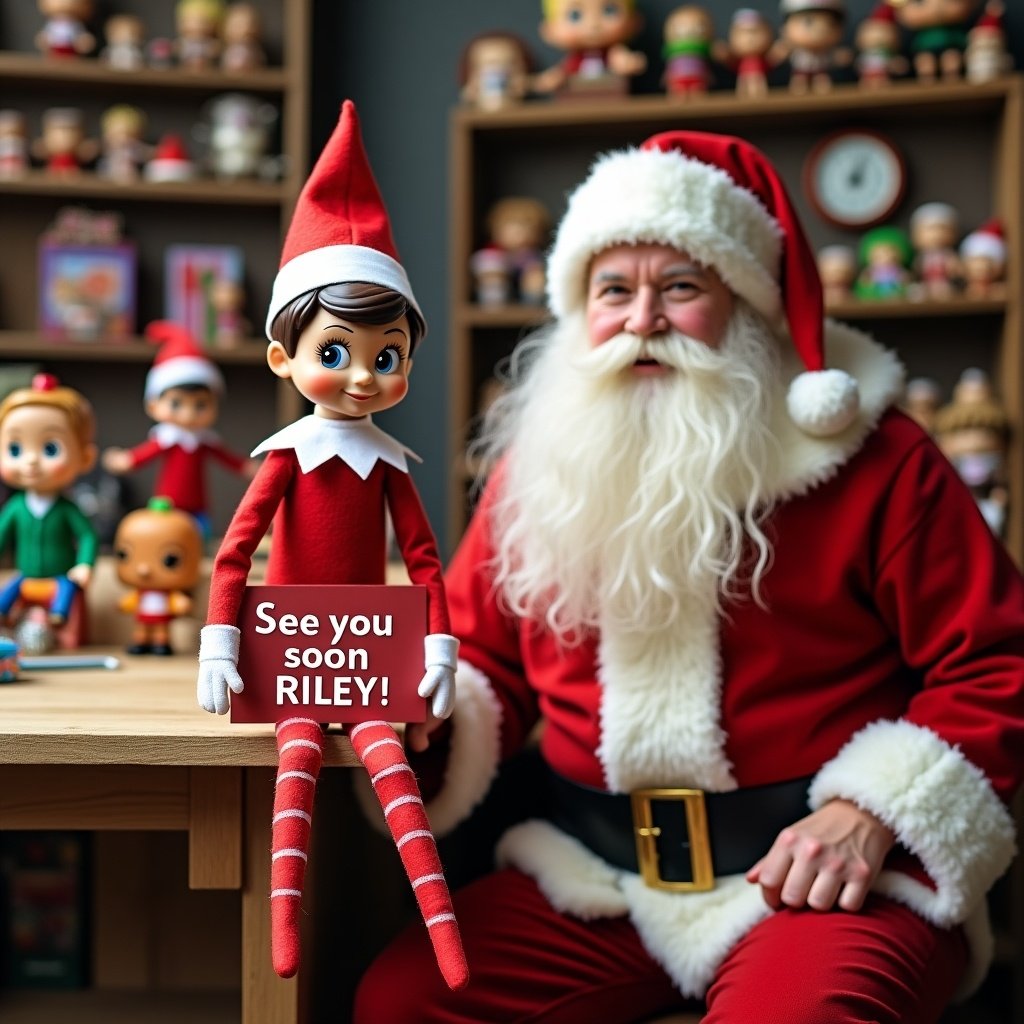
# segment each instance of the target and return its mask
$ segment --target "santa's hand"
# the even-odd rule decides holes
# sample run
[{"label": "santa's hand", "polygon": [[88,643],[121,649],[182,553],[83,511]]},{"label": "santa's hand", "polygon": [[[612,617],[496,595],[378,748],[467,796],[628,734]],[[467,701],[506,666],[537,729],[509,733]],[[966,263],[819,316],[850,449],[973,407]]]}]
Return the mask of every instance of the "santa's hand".
[{"label": "santa's hand", "polygon": [[838,903],[840,910],[859,911],[895,840],[894,833],[875,816],[848,801],[837,798],[780,833],[770,850],[746,875],[747,881],[761,885],[764,900],[774,909],[809,907],[815,910],[828,910]]},{"label": "santa's hand", "polygon": [[425,637],[424,645],[425,655],[425,672],[418,688],[418,694],[422,697],[431,697],[431,711],[436,718],[443,719],[449,717],[454,709],[455,699],[455,673],[457,662],[459,643],[455,637],[447,634],[430,634]]},{"label": "santa's hand", "polygon": [[205,625],[200,632],[199,671],[197,682],[197,701],[209,713],[224,714],[229,710],[228,688],[235,693],[243,692],[243,683],[237,671],[240,631],[235,625]]}]

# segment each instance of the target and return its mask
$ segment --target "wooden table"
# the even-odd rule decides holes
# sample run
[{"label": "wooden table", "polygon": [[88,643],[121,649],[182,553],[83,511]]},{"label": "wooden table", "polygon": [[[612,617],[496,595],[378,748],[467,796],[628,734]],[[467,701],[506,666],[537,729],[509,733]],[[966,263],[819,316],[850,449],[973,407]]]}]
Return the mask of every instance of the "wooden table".
[{"label": "wooden table", "polygon": [[[0,685],[0,829],[177,830],[188,832],[189,886],[198,889],[233,889],[241,891],[241,1024],[295,1024],[302,1020],[303,990],[296,980],[282,981],[272,971],[269,949],[269,874],[270,827],[276,749],[272,726],[233,726],[226,718],[205,713],[195,705],[195,657],[132,658],[112,650],[96,649],[98,653],[116,653],[123,663],[119,670],[82,670],[28,674],[16,683]],[[324,765],[353,766],[357,763],[346,738],[328,734]]]}]

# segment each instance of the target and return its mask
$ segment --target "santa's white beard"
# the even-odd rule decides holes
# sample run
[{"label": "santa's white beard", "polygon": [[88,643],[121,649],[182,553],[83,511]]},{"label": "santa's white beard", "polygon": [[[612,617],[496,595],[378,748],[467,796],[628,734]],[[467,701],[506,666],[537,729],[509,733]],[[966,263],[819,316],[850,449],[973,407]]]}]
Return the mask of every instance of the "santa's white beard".
[{"label": "santa's white beard", "polygon": [[[759,525],[768,511],[762,484],[778,461],[778,450],[768,426],[778,385],[778,344],[761,316],[739,303],[720,349],[675,333],[650,341],[623,334],[591,349],[583,318],[569,318],[526,343],[528,365],[518,383],[490,411],[481,444],[489,455],[508,450],[504,482],[492,512],[496,582],[506,606],[516,614],[544,622],[563,642],[572,643],[599,626],[654,632],[674,622],[682,600],[720,606],[756,589],[771,560],[770,545]],[[638,358],[654,358],[673,369],[659,376],[637,376],[632,367]]]}]

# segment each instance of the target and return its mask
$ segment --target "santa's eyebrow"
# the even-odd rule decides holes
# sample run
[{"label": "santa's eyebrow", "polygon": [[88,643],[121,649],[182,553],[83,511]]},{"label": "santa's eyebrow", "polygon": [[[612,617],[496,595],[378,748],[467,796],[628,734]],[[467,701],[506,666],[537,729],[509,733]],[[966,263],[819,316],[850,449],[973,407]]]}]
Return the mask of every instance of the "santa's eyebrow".
[{"label": "santa's eyebrow", "polygon": [[661,278],[689,275],[698,276],[703,276],[707,273],[704,268],[698,264],[692,263],[684,263],[671,266],[662,271]]},{"label": "santa's eyebrow", "polygon": [[626,280],[626,275],[612,271],[602,271],[595,275],[593,282],[596,283],[620,282]]}]

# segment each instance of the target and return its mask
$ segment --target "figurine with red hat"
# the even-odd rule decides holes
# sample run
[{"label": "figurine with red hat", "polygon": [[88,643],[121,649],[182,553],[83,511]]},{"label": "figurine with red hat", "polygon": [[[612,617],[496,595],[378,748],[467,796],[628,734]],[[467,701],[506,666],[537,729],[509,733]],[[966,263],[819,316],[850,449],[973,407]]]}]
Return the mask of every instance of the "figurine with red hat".
[{"label": "figurine with red hat", "polygon": [[92,468],[96,459],[95,420],[90,403],[78,392],[62,385],[50,374],[37,374],[30,387],[13,390],[0,404],[0,479],[15,492],[0,509],[0,552],[13,547],[15,572],[0,589],[0,616],[8,617],[16,604],[44,606],[50,623],[59,627],[69,619],[76,596],[90,584],[99,540],[88,518],[64,492],[78,477]]},{"label": "figurine with red hat", "polygon": [[[396,249],[387,213],[364,150],[355,107],[346,100],[339,121],[301,192],[286,239],[266,321],[269,367],[314,405],[314,412],[266,439],[253,453],[267,455],[234,516],[214,563],[207,624],[201,634],[198,700],[208,712],[226,713],[229,689],[240,693],[238,616],[253,552],[273,522],[273,540],[265,579],[267,584],[385,584],[386,562],[385,518],[388,513],[412,582],[427,588],[429,632],[425,639],[425,673],[418,687],[437,719],[449,715],[453,702],[457,641],[451,634],[437,546],[408,469],[413,454],[373,423],[371,414],[393,407],[405,397],[414,354],[427,328]],[[356,754],[365,766],[416,895],[444,982],[455,989],[467,984],[467,967],[445,879],[417,784],[393,727],[384,721],[344,726]],[[315,788],[323,751],[322,724],[308,717],[289,717],[277,725],[279,768],[274,812],[271,886],[272,955],[276,972],[287,978],[299,968],[299,918]],[[421,746],[426,730],[410,726],[411,743]],[[244,685],[261,686],[268,681],[248,678]]]},{"label": "figurine with red hat", "polygon": [[156,422],[147,440],[131,449],[107,448],[102,457],[103,467],[114,474],[129,473],[157,459],[162,462],[153,493],[169,497],[176,507],[194,516],[204,536],[210,536],[211,530],[206,482],[206,465],[211,459],[240,475],[250,474],[250,462],[224,445],[214,429],[224,391],[224,381],[221,372],[186,329],[171,321],[154,321],[145,328],[148,339],[160,347],[145,380],[144,400],[146,413]]},{"label": "figurine with red hat", "polygon": [[901,35],[893,7],[886,3],[879,3],[857,27],[854,38],[857,55],[855,62],[859,84],[868,89],[888,84],[894,77],[907,74],[910,68],[909,61],[900,53]]},{"label": "figurine with red hat", "polygon": [[968,489],[925,431],[898,410],[904,374],[896,357],[862,332],[825,319],[815,259],[780,175],[766,156],[741,138],[667,130],[638,147],[604,154],[570,197],[548,259],[548,305],[555,319],[522,343],[509,390],[490,407],[480,434],[480,459],[492,472],[446,579],[454,633],[461,642],[455,711],[424,758],[413,755],[436,830],[453,828],[485,797],[500,765],[540,733],[533,819],[514,825],[496,846],[499,869],[453,896],[473,964],[473,985],[450,993],[431,979],[429,948],[417,930],[406,930],[369,969],[358,991],[353,1022],[563,1020],[624,1024],[654,1019],[706,998],[708,1022],[937,1021],[947,1000],[980,981],[991,947],[984,896],[1014,855],[1014,822],[1007,805],[1024,776],[1024,578],[984,522]]},{"label": "figurine with red hat", "polygon": [[988,0],[981,16],[967,34],[967,43],[964,53],[965,78],[972,83],[982,83],[994,80],[1013,71],[1013,58],[1008,50],[1004,19],[1004,6],[1001,0]]},{"label": "figurine with red hat", "polygon": [[961,270],[964,278],[966,294],[978,298],[998,299],[1005,296],[1004,280],[1006,268],[1007,250],[1002,222],[995,218],[986,222],[970,233],[961,242],[959,252]]},{"label": "figurine with red hat", "polygon": [[820,92],[830,91],[832,84],[830,72],[833,68],[851,63],[852,57],[850,51],[840,46],[843,36],[846,18],[845,0],[782,0],[780,6],[783,22],[776,50],[777,56],[787,58],[791,69],[789,87],[793,93]]}]

